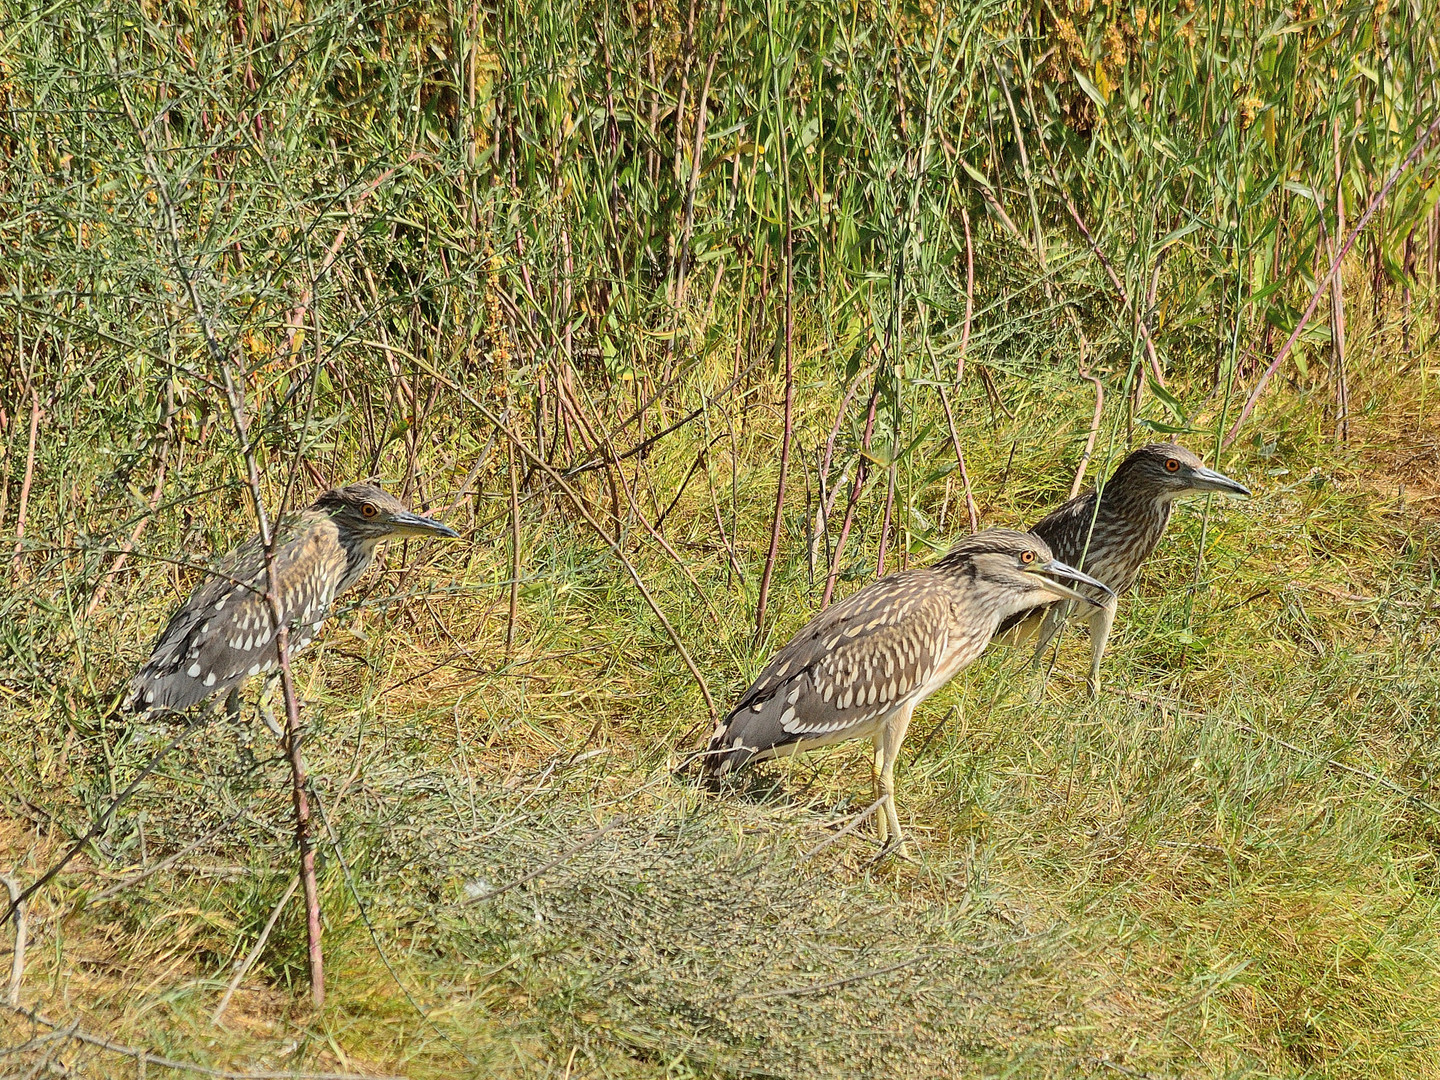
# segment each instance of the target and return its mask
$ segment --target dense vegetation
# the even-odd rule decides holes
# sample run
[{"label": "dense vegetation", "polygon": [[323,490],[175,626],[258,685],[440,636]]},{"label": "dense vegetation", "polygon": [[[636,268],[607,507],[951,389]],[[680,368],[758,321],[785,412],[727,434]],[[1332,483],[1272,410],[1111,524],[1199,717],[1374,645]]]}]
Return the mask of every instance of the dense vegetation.
[{"label": "dense vegetation", "polygon": [[[0,1069],[109,1077],[134,1066],[114,1046],[219,1067],[435,1076],[1150,1075],[1440,1075],[1440,940],[1437,936],[1437,429],[1437,11],[1421,3],[1119,5],[529,2],[484,6],[0,0],[0,867],[24,888],[98,822],[94,841],[28,904],[29,951]],[[718,799],[675,770],[762,659],[828,597],[930,554],[973,525],[1023,525],[1154,437],[1180,439],[1258,492],[1248,505],[1187,504],[1116,625],[1101,699],[1090,704],[1073,635],[1048,673],[1000,650],[921,710],[899,776],[919,861],[876,860],[863,828],[825,844],[870,799],[862,746],[813,755]],[[120,713],[123,685],[208,558],[255,531],[247,456],[271,510],[368,474],[463,531],[467,544],[394,547],[299,667],[320,833],[331,1001],[309,1013],[283,759],[254,720],[214,720],[155,762],[178,729]],[[221,1026],[210,1015],[259,940]]]}]

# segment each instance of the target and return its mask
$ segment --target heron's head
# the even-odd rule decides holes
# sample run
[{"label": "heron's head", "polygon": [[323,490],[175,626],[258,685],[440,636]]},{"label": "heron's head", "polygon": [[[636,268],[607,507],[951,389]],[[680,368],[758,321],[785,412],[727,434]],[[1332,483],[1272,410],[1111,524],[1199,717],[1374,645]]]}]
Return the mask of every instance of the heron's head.
[{"label": "heron's head", "polygon": [[1005,529],[988,529],[965,538],[955,544],[936,566],[965,575],[975,582],[985,596],[984,602],[996,608],[999,618],[1064,599],[1071,599],[1098,606],[1101,602],[1076,591],[1064,582],[1075,582],[1092,587],[1105,597],[1113,596],[1113,591],[1102,582],[1056,559],[1045,541],[1031,533]]},{"label": "heron's head", "polygon": [[410,512],[400,500],[373,484],[361,483],[333,489],[321,495],[312,507],[330,516],[341,529],[370,542],[414,536],[458,537],[457,531],[433,519]]},{"label": "heron's head", "polygon": [[1250,496],[1249,489],[1218,471],[1206,467],[1196,454],[1174,443],[1158,443],[1144,446],[1131,453],[1116,470],[1107,487],[1121,483],[1127,492],[1143,493],[1166,502],[1185,495],[1215,492],[1239,496]]}]

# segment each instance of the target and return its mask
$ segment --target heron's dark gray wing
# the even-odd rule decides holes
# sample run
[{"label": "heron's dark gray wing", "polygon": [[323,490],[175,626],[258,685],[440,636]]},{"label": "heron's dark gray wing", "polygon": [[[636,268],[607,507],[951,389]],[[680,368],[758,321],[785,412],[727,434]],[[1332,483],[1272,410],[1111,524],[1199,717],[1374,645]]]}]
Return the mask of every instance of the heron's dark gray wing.
[{"label": "heron's dark gray wing", "polygon": [[924,568],[880,580],[818,616],[779,652],[712,734],[706,768],[720,774],[743,764],[753,756],[792,743],[813,740],[837,741],[862,730],[931,680],[946,653],[951,617],[949,589],[935,587],[934,572]]},{"label": "heron's dark gray wing", "polygon": [[[183,710],[279,664],[271,610],[265,596],[268,578],[258,537],[232,551],[174,615],[154,646],[150,659],[132,681],[129,703],[136,710]],[[306,646],[319,632],[344,566],[343,553],[334,567],[339,545],[323,543],[323,527],[312,527],[283,539],[276,552],[276,565],[281,569],[280,607],[283,621],[291,628],[290,649],[293,654]]]}]

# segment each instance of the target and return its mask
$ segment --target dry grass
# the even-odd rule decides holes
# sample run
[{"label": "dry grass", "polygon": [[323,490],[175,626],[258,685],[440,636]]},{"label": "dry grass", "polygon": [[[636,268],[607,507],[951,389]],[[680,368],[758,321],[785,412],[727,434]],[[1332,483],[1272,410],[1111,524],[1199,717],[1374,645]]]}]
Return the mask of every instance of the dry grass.
[{"label": "dry grass", "polygon": [[[474,1075],[1068,1075],[1109,1072],[1105,1062],[1150,1075],[1432,1075],[1436,1069],[1435,815],[1389,785],[1433,799],[1435,671],[1432,506],[1376,499],[1391,482],[1371,455],[1314,442],[1226,462],[1258,490],[1251,503],[1212,508],[1200,591],[1189,593],[1203,510],[1188,504],[1125,610],[1107,664],[1108,692],[1092,706],[1081,691],[1084,641],[1068,641],[1049,680],[1028,672],[1020,655],[997,653],[925,707],[900,776],[904,813],[920,844],[919,863],[879,862],[863,830],[804,858],[869,797],[864,752],[848,746],[769,770],[746,791],[715,798],[671,774],[701,717],[698,695],[606,555],[585,537],[539,529],[528,538],[522,648],[503,662],[504,607],[491,604],[506,554],[482,544],[391,553],[360,610],[338,620],[302,667],[318,790],[340,835],[348,876],[332,853],[322,870],[333,1001],[322,1018],[303,1011],[303,922],[288,911],[222,1032],[206,1020],[234,958],[246,951],[290,874],[281,764],[263,738],[212,724],[132,803],[99,851],[72,865],[34,910],[25,1000],[128,1044],[208,1062]],[[80,730],[62,708],[34,711],[12,696],[4,709],[14,789],[69,823],[115,777],[142,760],[159,736],[141,729]],[[724,580],[724,560],[694,563],[721,616],[705,634],[684,578],[657,559],[647,564],[723,696],[744,681],[748,605]],[[131,576],[88,634],[96,683],[123,676],[168,604],[158,572]],[[241,820],[185,863],[93,908],[84,899],[239,811]],[[54,858],[62,832],[40,814],[7,829],[5,861],[28,879]],[[803,620],[815,600],[798,552],[780,580],[778,637]],[[466,901],[549,862],[618,814],[621,824],[528,884],[487,903]],[[1000,513],[998,454],[971,465],[990,521],[1023,521],[1031,507]],[[677,508],[673,540],[704,537],[706,498]],[[645,463],[661,489],[686,466],[687,446]],[[102,1076],[118,1059],[92,1049],[66,1067]],[[402,582],[431,601],[379,607]],[[1033,458],[1017,454],[1010,471],[1028,476]]]}]

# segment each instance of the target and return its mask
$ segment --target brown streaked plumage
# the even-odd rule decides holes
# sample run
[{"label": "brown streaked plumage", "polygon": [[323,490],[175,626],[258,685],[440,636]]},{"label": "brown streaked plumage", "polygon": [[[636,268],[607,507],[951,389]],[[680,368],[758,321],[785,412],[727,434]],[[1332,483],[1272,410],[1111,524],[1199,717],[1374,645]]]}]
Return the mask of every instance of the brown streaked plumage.
[{"label": "brown streaked plumage", "polygon": [[[279,666],[271,606],[266,598],[268,576],[262,543],[256,536],[228,554],[173,616],[156,642],[149,660],[132,681],[128,704],[138,711],[183,710]],[[291,655],[306,647],[318,635],[336,597],[356,581],[369,566],[379,542],[408,535],[457,536],[457,532],[438,522],[409,512],[401,501],[372,484],[357,484],[327,491],[310,508],[282,520],[276,528],[275,560],[282,618],[288,627]]]},{"label": "brown streaked plumage", "polygon": [[1045,542],[1029,534],[996,528],[963,539],[935,564],[885,577],[819,614],[775,655],[713,733],[706,755],[706,770],[717,778],[750,762],[797,753],[856,737],[874,740],[881,796],[888,796],[884,817],[877,817],[881,839],[901,837],[893,785],[893,767],[914,708],[982,653],[1003,618],[1061,598],[1086,599],[1053,578],[1061,577],[1105,589],[1101,583],[1055,560]]},{"label": "brown streaked plumage", "polygon": [[[1057,556],[1104,582],[1114,594],[1087,613],[1091,636],[1090,692],[1097,693],[1100,664],[1115,616],[1117,598],[1132,587],[1141,566],[1157,546],[1167,524],[1175,498],[1210,492],[1248,496],[1249,490],[1231,478],[1206,467],[1196,454],[1172,442],[1143,446],[1126,457],[1099,492],[1093,488],[1062,505],[1033,526],[1031,532],[1043,538]],[[1073,602],[1066,601],[1010,616],[999,630],[1005,643],[1020,644],[1039,633],[1035,662],[1073,613]]]}]

